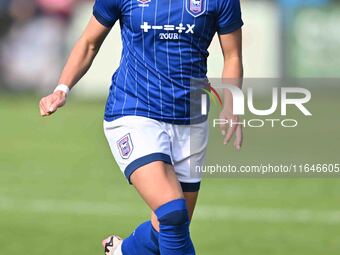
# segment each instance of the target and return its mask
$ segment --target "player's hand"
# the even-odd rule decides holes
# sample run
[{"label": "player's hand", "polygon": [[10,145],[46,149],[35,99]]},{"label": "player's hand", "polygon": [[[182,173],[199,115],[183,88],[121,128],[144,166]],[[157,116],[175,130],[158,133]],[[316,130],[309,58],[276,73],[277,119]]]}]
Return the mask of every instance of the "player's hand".
[{"label": "player's hand", "polygon": [[225,120],[226,120],[227,124],[220,124],[220,130],[223,137],[224,135],[224,144],[227,145],[232,139],[235,135],[234,145],[237,150],[240,150],[243,142],[243,133],[242,126],[238,124],[239,120],[238,116],[234,115],[227,110],[223,109],[220,114],[219,118]]},{"label": "player's hand", "polygon": [[41,99],[39,104],[40,112],[41,116],[48,116],[52,114],[57,111],[57,109],[61,107],[66,103],[66,99],[67,95],[65,92],[61,91],[57,91]]}]

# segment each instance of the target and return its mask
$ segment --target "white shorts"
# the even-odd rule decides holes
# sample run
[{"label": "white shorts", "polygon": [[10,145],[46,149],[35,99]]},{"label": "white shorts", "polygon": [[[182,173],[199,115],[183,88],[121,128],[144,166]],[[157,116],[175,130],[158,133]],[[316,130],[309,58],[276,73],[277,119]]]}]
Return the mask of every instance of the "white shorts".
[{"label": "white shorts", "polygon": [[208,139],[208,121],[199,124],[189,125],[175,125],[140,116],[126,116],[110,122],[104,121],[104,132],[116,162],[130,183],[130,177],[135,170],[145,165],[155,161],[162,161],[169,164],[172,164],[184,192],[194,192],[200,189],[201,176],[191,170],[191,166],[203,165]]}]

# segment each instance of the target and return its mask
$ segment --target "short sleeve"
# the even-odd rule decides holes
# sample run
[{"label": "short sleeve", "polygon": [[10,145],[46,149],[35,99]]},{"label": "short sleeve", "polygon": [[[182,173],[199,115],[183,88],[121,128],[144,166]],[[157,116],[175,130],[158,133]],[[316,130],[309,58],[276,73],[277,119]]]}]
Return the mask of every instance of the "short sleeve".
[{"label": "short sleeve", "polygon": [[217,28],[217,32],[220,34],[226,34],[231,33],[241,28],[244,24],[242,20],[241,13],[240,0],[218,0],[219,4],[218,9]]},{"label": "short sleeve", "polygon": [[97,21],[106,27],[111,28],[120,17],[121,14],[120,5],[121,0],[96,0],[93,9],[93,14]]}]

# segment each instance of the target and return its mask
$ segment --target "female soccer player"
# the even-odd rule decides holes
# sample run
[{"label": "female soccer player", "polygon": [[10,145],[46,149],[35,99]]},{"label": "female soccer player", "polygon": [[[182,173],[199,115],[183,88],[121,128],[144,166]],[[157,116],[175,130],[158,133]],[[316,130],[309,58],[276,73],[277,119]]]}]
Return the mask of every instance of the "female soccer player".
[{"label": "female soccer player", "polygon": [[[123,240],[113,235],[103,241],[106,255],[150,255],[154,254],[171,255],[194,255],[195,251],[189,232],[189,223],[193,214],[200,186],[200,176],[190,174],[190,165],[202,165],[207,143],[208,130],[206,117],[190,113],[191,79],[206,79],[208,48],[215,33],[218,33],[224,58],[223,78],[241,78],[243,74],[241,47],[241,34],[242,20],[239,0],[96,0],[93,10],[93,14],[83,34],[73,49],[61,75],[59,83],[54,92],[40,101],[40,111],[42,116],[49,116],[65,104],[68,93],[89,69],[104,40],[117,20],[120,24],[123,47],[120,65],[112,77],[112,83],[105,111],[104,126],[105,134],[115,159],[128,181],[133,185],[152,211],[151,221],[143,223],[127,238]],[[235,126],[223,132],[227,143],[236,132],[235,146],[239,150],[242,140],[242,133],[240,127]],[[222,114],[223,118],[237,120],[227,109],[223,109]],[[193,132],[200,135],[195,136],[195,147],[190,149],[190,136]]]}]

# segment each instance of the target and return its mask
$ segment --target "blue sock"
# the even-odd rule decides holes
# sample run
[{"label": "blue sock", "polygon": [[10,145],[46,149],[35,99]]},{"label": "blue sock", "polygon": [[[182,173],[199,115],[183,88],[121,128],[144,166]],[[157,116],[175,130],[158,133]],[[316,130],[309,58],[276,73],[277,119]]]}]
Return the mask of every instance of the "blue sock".
[{"label": "blue sock", "polygon": [[188,213],[186,205],[186,201],[183,199],[178,199],[169,202],[163,205],[155,211],[158,218],[160,224],[159,243],[160,253],[163,255],[195,255],[195,251],[190,237],[189,228],[189,222]]},{"label": "blue sock", "polygon": [[136,228],[134,232],[127,238],[123,240],[122,247],[122,251],[123,255],[160,255],[159,248],[159,244],[158,242],[159,234],[152,226],[151,222],[147,221],[142,224]]}]

